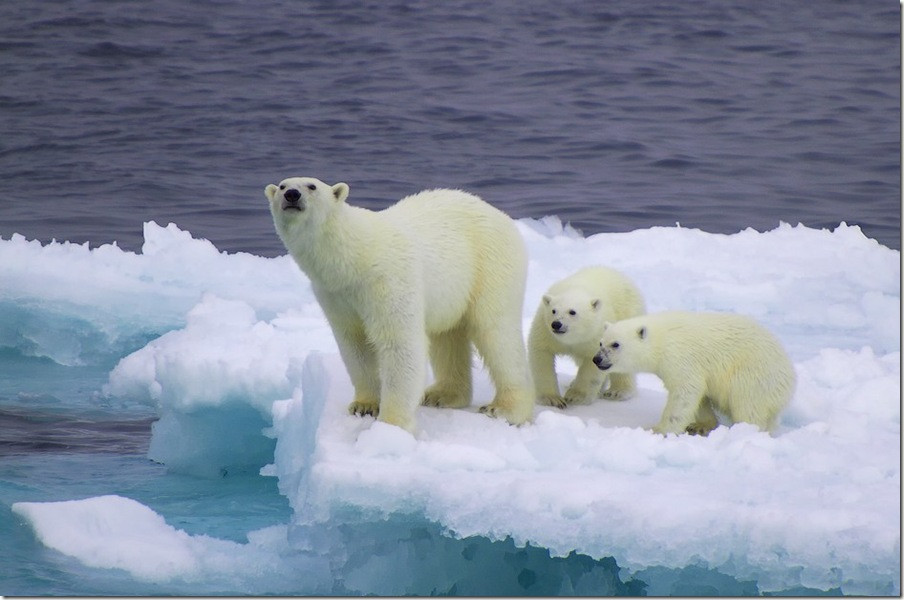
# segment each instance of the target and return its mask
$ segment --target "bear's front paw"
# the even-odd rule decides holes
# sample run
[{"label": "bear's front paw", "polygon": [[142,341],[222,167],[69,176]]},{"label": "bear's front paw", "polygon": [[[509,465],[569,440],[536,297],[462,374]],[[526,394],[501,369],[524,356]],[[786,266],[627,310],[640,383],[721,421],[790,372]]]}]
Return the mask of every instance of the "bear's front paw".
[{"label": "bear's front paw", "polygon": [[348,407],[348,412],[353,415],[360,416],[368,416],[366,415],[377,417],[379,414],[379,402],[374,400],[359,400],[355,399]]},{"label": "bear's front paw", "polygon": [[564,402],[566,405],[585,404],[589,404],[591,400],[591,394],[588,394],[584,389],[578,388],[569,388],[564,395]]},{"label": "bear's front paw", "polygon": [[538,397],[538,404],[560,408],[565,408],[567,404],[566,400],[561,396],[557,394],[543,394]]},{"label": "bear's front paw", "polygon": [[430,387],[426,390],[422,401],[422,405],[431,407],[444,408],[464,408],[470,405],[470,398],[465,394],[434,385]]},{"label": "bear's front paw", "polygon": [[490,404],[479,408],[480,412],[492,417],[501,417],[514,425],[521,425],[529,422],[533,419],[534,399],[533,394],[525,390],[510,390],[498,394]]}]

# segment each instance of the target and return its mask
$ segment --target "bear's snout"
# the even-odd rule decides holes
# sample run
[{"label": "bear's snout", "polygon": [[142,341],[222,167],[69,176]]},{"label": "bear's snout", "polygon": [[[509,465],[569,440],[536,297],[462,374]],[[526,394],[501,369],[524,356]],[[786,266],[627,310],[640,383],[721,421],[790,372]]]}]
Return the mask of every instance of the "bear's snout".
[{"label": "bear's snout", "polygon": [[551,327],[554,333],[564,333],[566,329],[561,321],[556,320],[551,323]]},{"label": "bear's snout", "polygon": [[612,366],[610,362],[605,359],[601,353],[597,353],[592,359],[594,364],[601,370],[607,370]]},{"label": "bear's snout", "polygon": [[302,196],[300,190],[289,188],[283,194],[283,198],[284,200],[282,206],[283,210],[294,210],[299,212],[304,210],[304,206],[300,201]]}]

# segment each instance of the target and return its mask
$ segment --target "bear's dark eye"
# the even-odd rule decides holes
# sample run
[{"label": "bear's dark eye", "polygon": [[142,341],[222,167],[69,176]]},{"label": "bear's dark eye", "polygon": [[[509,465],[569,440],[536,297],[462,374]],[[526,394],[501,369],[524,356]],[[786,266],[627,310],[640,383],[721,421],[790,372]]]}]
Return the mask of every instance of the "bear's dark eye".
[{"label": "bear's dark eye", "polygon": [[312,191],[315,190],[316,190],[316,185],[314,184],[308,184],[307,188]]},{"label": "bear's dark eye", "polygon": [[569,310],[569,315],[574,316],[576,315],[576,311],[574,310]]},{"label": "bear's dark eye", "polygon": [[285,184],[281,184],[279,187],[280,190],[284,190],[286,189],[286,185]]},{"label": "bear's dark eye", "polygon": [[552,315],[557,315],[557,311],[556,309],[552,309]]},{"label": "bear's dark eye", "polygon": [[610,347],[613,349],[618,349],[620,346],[621,345],[617,342],[615,342],[610,345]]}]

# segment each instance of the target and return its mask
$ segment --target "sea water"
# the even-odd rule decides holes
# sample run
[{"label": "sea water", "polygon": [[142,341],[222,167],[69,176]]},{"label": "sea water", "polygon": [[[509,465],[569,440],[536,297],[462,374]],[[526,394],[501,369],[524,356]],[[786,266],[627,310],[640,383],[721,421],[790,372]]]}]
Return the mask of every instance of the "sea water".
[{"label": "sea water", "polygon": [[701,0],[690,3],[655,0],[526,2],[422,1],[156,1],[151,11],[144,3],[46,0],[39,3],[6,1],[0,7],[0,230],[36,239],[119,243],[122,248],[138,250],[144,221],[174,222],[224,249],[277,257],[283,251],[262,204],[262,187],[292,174],[350,183],[352,201],[376,208],[428,187],[460,187],[487,199],[516,217],[557,215],[588,235],[676,223],[729,234],[750,226],[762,231],[784,222],[834,228],[843,219],[889,247],[900,248],[900,6],[892,0],[809,2]]}]

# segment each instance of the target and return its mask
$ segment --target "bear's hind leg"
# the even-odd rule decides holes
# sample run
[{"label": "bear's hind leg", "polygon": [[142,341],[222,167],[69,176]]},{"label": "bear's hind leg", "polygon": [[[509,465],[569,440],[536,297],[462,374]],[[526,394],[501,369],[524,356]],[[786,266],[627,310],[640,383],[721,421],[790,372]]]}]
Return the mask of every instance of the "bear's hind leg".
[{"label": "bear's hind leg", "polygon": [[752,394],[735,394],[728,404],[729,416],[733,422],[746,422],[754,425],[764,432],[773,432],[777,424],[779,412],[768,402],[762,400],[768,397],[769,391],[765,390],[761,392],[758,390]]},{"label": "bear's hind leg", "polygon": [[472,397],[472,350],[465,325],[461,323],[445,333],[430,335],[430,359],[436,381],[425,392],[422,405],[445,408],[463,408],[470,405]]}]

